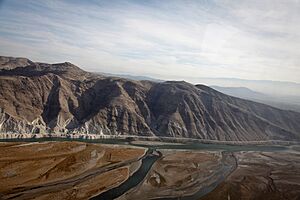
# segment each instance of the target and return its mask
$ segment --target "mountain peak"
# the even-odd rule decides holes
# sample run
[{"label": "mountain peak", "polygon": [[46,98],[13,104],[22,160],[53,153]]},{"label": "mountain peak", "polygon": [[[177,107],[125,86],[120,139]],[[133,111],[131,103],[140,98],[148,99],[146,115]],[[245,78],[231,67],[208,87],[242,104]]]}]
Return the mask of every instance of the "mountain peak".
[{"label": "mountain peak", "polygon": [[18,57],[14,57],[0,56],[0,70],[2,69],[9,70],[13,69],[17,67],[24,67],[32,64],[34,63],[30,60],[26,58]]},{"label": "mountain peak", "polygon": [[67,62],[52,64],[37,62],[33,62],[28,59],[24,58],[20,58],[8,57],[1,56],[0,59],[0,75],[8,75],[29,76],[38,76],[48,74],[50,73],[58,75],[62,75],[72,77],[78,77],[83,76],[87,74],[87,72],[86,72],[75,65],[69,62]]}]

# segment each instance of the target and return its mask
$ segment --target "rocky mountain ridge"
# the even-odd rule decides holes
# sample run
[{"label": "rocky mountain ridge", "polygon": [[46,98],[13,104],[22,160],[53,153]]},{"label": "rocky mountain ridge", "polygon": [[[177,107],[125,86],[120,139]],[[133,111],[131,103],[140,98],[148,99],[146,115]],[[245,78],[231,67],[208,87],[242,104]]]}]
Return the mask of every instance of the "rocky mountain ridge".
[{"label": "rocky mountain ridge", "polygon": [[68,62],[56,64],[36,63],[24,58],[0,57],[0,133],[34,133],[44,134],[58,132],[72,134],[134,135],[141,136],[178,137],[233,141],[289,140],[300,140],[300,113],[280,110],[266,105],[229,96],[216,91],[204,85],[193,85],[186,82],[171,81],[163,82],[137,81],[120,78],[104,76],[87,72]]}]

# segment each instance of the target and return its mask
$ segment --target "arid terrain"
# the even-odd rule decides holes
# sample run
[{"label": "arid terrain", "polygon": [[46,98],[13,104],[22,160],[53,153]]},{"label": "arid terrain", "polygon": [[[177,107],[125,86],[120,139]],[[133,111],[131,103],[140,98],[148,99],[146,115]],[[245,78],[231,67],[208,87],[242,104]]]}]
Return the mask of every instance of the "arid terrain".
[{"label": "arid terrain", "polygon": [[73,142],[47,142],[43,143],[0,143],[0,189],[1,199],[86,199],[118,185],[126,180],[140,165],[139,160],[145,153],[145,149],[139,148],[132,148]]},{"label": "arid terrain", "polygon": [[283,150],[249,151],[203,150],[154,149],[150,150],[145,148],[126,145],[103,144],[65,141],[66,142],[0,142],[0,199],[91,199],[117,199],[121,200],[132,199],[236,199],[299,199],[300,191],[300,161],[299,146],[287,147]]},{"label": "arid terrain", "polygon": [[23,137],[32,137],[51,134],[59,134],[64,137],[75,137],[80,134],[87,138],[91,134],[102,136],[112,136],[127,135],[157,137],[190,138],[223,141],[260,141],[275,140],[300,141],[300,113],[278,109],[270,106],[225,95],[205,85],[195,85],[182,81],[153,82],[149,81],[136,81],[122,78],[105,76],[94,73],[87,72],[68,62],[55,64],[33,62],[25,58],[0,57],[0,138]]},{"label": "arid terrain", "polygon": [[272,152],[240,152],[235,154],[238,161],[238,168],[221,184],[212,192],[200,199],[202,200],[227,199],[235,200],[244,199],[263,200],[267,199],[272,200],[290,199],[297,200],[300,198],[300,153]]},{"label": "arid terrain", "polygon": [[202,194],[195,195],[197,192],[202,193],[201,189],[208,187],[219,180],[220,176],[225,176],[235,169],[236,165],[236,162],[232,154],[226,154],[219,151],[218,152],[198,151],[177,151],[171,150],[169,151],[163,151],[163,157],[157,161],[142,184],[121,197],[118,199],[142,199],[169,198],[176,198],[186,196],[195,196],[194,199]]},{"label": "arid terrain", "polygon": [[300,200],[300,0],[72,0],[0,0],[0,200]]}]

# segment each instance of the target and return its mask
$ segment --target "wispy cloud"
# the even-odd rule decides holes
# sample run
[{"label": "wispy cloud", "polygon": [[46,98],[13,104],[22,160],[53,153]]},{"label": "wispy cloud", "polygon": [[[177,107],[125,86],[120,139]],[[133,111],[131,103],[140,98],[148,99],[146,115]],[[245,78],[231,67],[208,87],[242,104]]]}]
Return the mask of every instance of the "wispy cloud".
[{"label": "wispy cloud", "polygon": [[296,0],[282,0],[214,1],[203,0],[199,1],[101,1],[73,1],[69,0],[61,1],[6,0],[1,3],[0,10],[0,54],[7,55],[28,57],[34,60],[49,62],[71,61],[91,71],[97,71],[143,75],[151,75],[159,78],[192,80],[196,77],[230,77],[254,79],[286,80],[300,82],[300,2]]}]

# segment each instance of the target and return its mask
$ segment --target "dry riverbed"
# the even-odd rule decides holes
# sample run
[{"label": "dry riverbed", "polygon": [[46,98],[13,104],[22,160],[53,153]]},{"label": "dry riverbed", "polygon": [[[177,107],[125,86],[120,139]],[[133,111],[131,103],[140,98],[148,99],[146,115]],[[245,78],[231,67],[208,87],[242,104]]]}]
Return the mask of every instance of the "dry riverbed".
[{"label": "dry riverbed", "polygon": [[128,199],[149,199],[172,198],[176,199],[179,197],[192,196],[202,189],[207,187],[214,183],[221,176],[225,176],[235,169],[235,160],[231,153],[227,154],[220,151],[208,152],[210,151],[192,151],[166,150],[162,151],[163,155],[162,158],[155,163],[148,175],[142,184],[128,192],[119,198],[119,200]]},{"label": "dry riverbed", "polygon": [[17,199],[86,199],[105,191],[122,183],[140,166],[138,159],[145,154],[145,149],[141,148],[129,148],[125,146],[109,145],[92,144],[76,142],[45,142],[41,143],[0,143],[0,193],[2,199],[14,198]]},{"label": "dry riverbed", "polygon": [[[93,197],[97,199],[107,199],[108,192],[114,193],[118,200],[137,199],[181,199],[185,200],[236,199],[300,199],[300,155],[297,146],[293,146],[287,151],[268,152],[252,151],[237,151],[233,152],[218,150],[196,150],[160,149],[156,151],[128,145],[112,145],[65,141],[66,142],[33,142],[29,143],[15,142],[0,143],[0,199],[73,199],[89,199]],[[133,178],[139,176],[140,180],[135,185]],[[145,161],[146,157],[153,160],[151,165]],[[116,196],[116,190],[120,191],[119,187],[123,192]]]},{"label": "dry riverbed", "polygon": [[240,152],[235,154],[238,161],[238,166],[236,170],[222,183],[212,192],[200,199],[203,200],[208,200],[223,199],[238,200],[242,199],[249,200],[284,200],[288,199],[293,200],[300,200],[300,153],[282,152]]}]

